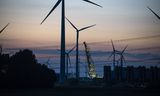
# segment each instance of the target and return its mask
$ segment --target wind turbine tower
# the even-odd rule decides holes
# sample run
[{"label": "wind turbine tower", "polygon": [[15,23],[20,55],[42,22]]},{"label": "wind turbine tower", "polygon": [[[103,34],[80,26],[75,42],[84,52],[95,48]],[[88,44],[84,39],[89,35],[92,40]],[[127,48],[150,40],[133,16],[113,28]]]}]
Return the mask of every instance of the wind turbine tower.
[{"label": "wind turbine tower", "polygon": [[125,51],[128,46],[127,44],[124,49],[120,52],[119,51],[120,59],[120,64],[122,65],[120,65],[123,69],[123,62],[125,59],[124,60],[124,55],[123,55]]}]

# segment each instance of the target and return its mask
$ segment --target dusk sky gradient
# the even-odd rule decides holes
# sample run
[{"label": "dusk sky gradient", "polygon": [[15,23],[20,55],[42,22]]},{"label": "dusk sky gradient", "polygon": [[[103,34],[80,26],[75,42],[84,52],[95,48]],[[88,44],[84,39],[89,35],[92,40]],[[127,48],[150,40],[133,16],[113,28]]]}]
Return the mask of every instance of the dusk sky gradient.
[{"label": "dusk sky gradient", "polygon": [[[160,0],[90,0],[104,7],[101,8],[83,1],[84,0],[65,0],[66,4],[66,17],[79,29],[96,23],[96,26],[86,30],[80,32],[79,45],[80,43],[80,58],[81,74],[85,71],[86,65],[86,61],[83,43],[85,40],[89,45],[93,59],[95,62],[96,69],[102,76],[103,66],[107,64],[112,65],[112,59],[108,60],[108,58],[112,51],[111,39],[113,40],[116,50],[123,50],[124,46],[128,45],[128,47],[124,54],[126,59],[127,65],[132,65],[136,66],[143,65],[147,66],[154,65],[159,65],[160,61],[160,20],[152,13],[147,8],[148,5],[155,12],[160,16]],[[40,24],[41,22],[52,8],[58,0],[0,0],[0,29],[2,29],[7,23],[11,23],[0,35],[0,44],[3,48],[3,52],[7,52],[11,54],[15,53],[15,49],[17,51],[22,48],[30,48],[35,53],[37,58],[39,62],[44,63],[50,58],[50,68],[56,69],[56,72],[59,72],[59,60],[60,54],[56,49],[60,49],[61,23],[61,3],[41,26]],[[76,36],[76,30],[66,21],[66,48],[67,50],[75,46]],[[73,65],[73,68],[75,68],[75,50],[71,54],[71,61]]]},{"label": "dusk sky gradient", "polygon": [[[95,42],[108,41],[112,39],[115,40],[147,36],[158,35],[160,34],[160,21],[145,7],[149,6],[158,14],[160,15],[160,10],[159,3],[160,5],[160,0],[91,0],[103,6],[103,9],[85,2],[81,0],[66,0],[66,15],[70,20],[76,27],[81,28],[89,25],[96,24],[96,26],[92,28],[80,32],[80,44],[84,41],[89,42]],[[5,47],[29,47],[40,46],[59,45],[60,40],[60,36],[61,30],[60,32],[61,10],[61,4],[51,15],[44,23],[45,24],[40,25],[40,23],[48,13],[57,1],[58,0],[0,0],[0,28],[2,28],[9,22],[10,24],[6,30],[0,35],[0,43]],[[76,35],[74,28],[66,21],[66,45],[75,43]],[[159,38],[153,39],[153,38],[147,41],[146,45],[142,39],[142,41],[132,42],[129,46],[133,47],[136,45],[143,45],[144,47],[148,47],[160,45]]]}]

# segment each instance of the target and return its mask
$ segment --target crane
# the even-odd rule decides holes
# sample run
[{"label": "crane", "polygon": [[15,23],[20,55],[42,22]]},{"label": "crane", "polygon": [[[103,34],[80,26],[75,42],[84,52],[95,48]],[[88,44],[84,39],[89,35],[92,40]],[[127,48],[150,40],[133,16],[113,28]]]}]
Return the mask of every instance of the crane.
[{"label": "crane", "polygon": [[90,51],[89,47],[88,47],[86,42],[83,42],[83,43],[85,47],[86,59],[87,59],[88,67],[88,74],[90,78],[97,78],[97,75],[95,69],[94,63],[91,57]]}]

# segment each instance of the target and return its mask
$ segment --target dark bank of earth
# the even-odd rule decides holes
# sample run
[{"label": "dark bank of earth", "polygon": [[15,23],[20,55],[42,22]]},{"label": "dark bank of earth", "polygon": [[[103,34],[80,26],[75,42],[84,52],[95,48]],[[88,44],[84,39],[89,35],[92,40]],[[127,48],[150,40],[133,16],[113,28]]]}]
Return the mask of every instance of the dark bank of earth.
[{"label": "dark bank of earth", "polygon": [[159,89],[134,89],[118,88],[56,88],[52,89],[10,89],[4,90],[6,89],[0,90],[0,96],[160,96],[160,92]]}]

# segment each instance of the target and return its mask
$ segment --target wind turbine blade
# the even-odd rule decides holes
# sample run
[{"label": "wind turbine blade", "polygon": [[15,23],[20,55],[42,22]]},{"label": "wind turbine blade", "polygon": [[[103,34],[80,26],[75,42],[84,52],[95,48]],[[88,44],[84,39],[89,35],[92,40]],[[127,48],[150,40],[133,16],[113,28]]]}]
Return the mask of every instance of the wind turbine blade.
[{"label": "wind turbine blade", "polygon": [[41,23],[42,24],[48,17],[55,9],[60,3],[62,0],[58,0],[57,2],[51,10],[44,19]]},{"label": "wind turbine blade", "polygon": [[71,21],[67,18],[66,19],[71,25],[73,27],[77,30],[78,30]]},{"label": "wind turbine blade", "polygon": [[160,16],[157,16],[159,15],[155,13],[151,8],[147,6],[148,9],[159,19],[160,19]]},{"label": "wind turbine blade", "polygon": [[110,56],[109,55],[108,60],[111,58],[114,53],[112,52]]},{"label": "wind turbine blade", "polygon": [[75,48],[77,46],[74,46],[68,53],[72,52]]},{"label": "wind turbine blade", "polygon": [[127,49],[128,45],[126,45],[122,52],[122,55],[126,49]]},{"label": "wind turbine blade", "polygon": [[1,33],[5,30],[10,23],[8,23],[0,32]]},{"label": "wind turbine blade", "polygon": [[111,40],[113,51],[115,51],[115,48],[112,40]]},{"label": "wind turbine blade", "polygon": [[102,6],[91,1],[87,0],[82,0],[84,1],[92,4],[98,6],[102,8]]},{"label": "wind turbine blade", "polygon": [[96,26],[96,24],[93,25],[89,26],[79,29],[81,30],[78,31],[80,31],[90,28],[94,26]]}]

